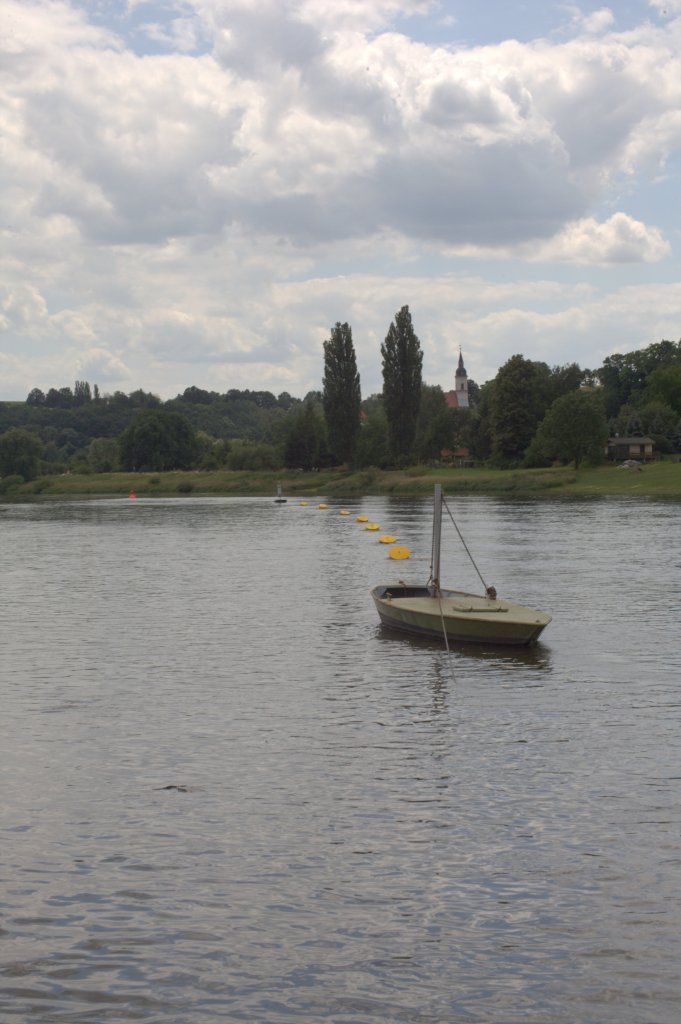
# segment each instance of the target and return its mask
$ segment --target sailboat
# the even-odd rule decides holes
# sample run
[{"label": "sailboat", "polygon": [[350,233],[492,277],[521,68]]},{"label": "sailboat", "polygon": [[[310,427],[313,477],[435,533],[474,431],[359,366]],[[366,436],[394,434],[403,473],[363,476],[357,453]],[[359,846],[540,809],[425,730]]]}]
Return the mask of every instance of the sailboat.
[{"label": "sailboat", "polygon": [[[425,585],[411,585],[401,580],[396,583],[378,585],[371,591],[381,622],[385,625],[399,631],[423,636],[443,638],[448,641],[501,645],[527,646],[535,642],[543,630],[551,621],[551,616],[541,611],[498,598],[494,587],[488,587],[481,578],[485,591],[482,596],[444,588],[440,585],[440,555],[443,503],[446,507],[440,484],[436,484],[434,495],[433,533],[430,578]],[[472,557],[459,533],[468,554]]]},{"label": "sailboat", "polygon": [[277,495],[275,499],[275,503],[286,503],[287,499],[282,495],[282,486],[279,481],[277,484]]}]

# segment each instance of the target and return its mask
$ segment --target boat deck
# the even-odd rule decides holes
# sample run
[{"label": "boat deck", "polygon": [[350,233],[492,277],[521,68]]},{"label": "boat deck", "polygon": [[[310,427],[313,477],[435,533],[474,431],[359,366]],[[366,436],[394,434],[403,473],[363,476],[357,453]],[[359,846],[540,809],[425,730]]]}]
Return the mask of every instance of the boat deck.
[{"label": "boat deck", "polygon": [[543,613],[525,606],[502,600],[443,589],[439,597],[434,595],[426,587],[386,587],[383,598],[401,609],[421,612],[437,616],[444,615],[472,614],[476,616],[486,616],[509,615],[516,621],[536,623],[538,619],[544,620],[548,618]]}]

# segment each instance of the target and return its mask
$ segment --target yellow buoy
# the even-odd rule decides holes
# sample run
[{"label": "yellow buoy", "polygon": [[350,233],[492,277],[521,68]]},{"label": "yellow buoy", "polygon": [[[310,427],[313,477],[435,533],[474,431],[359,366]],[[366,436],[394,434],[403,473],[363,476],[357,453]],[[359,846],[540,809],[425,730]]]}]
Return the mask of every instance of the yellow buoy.
[{"label": "yellow buoy", "polygon": [[409,558],[411,554],[411,550],[404,546],[397,545],[391,548],[390,547],[388,554],[391,559],[397,560],[401,560]]},{"label": "yellow buoy", "polygon": [[358,515],[356,518],[356,522],[360,523],[364,523],[368,522],[368,516],[366,515]]},{"label": "yellow buoy", "polygon": [[389,544],[395,542],[396,538],[395,536],[388,534],[382,534],[378,539],[380,543]]},{"label": "yellow buoy", "polygon": [[342,516],[349,516],[350,514],[351,513],[347,510],[340,510],[339,514]]},{"label": "yellow buoy", "polygon": [[371,522],[367,522],[365,526],[365,530],[376,531],[380,530],[380,525],[376,523]]},{"label": "yellow buoy", "polygon": [[306,501],[300,501],[300,506],[307,506],[309,503]]},{"label": "yellow buoy", "polygon": [[327,509],[328,507],[329,506],[325,503],[320,503],[318,506],[319,509]]}]

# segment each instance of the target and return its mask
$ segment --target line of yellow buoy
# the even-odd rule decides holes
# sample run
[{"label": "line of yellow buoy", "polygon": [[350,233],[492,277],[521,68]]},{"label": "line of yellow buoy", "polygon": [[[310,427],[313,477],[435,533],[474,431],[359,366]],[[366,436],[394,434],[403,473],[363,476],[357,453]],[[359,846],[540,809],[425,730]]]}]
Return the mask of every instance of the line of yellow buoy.
[{"label": "line of yellow buoy", "polygon": [[[411,557],[411,552],[409,548],[403,545],[395,545],[397,537],[391,534],[383,534],[377,538],[380,544],[392,545],[388,550],[388,556],[394,560],[403,560]],[[380,524],[370,521],[368,516],[364,514],[360,514],[355,517],[355,522],[359,524],[364,524],[364,529],[371,532],[378,532],[380,529]],[[351,513],[346,509],[341,509],[339,512],[340,516],[349,517]],[[325,510],[329,508],[328,504],[324,502],[320,502],[317,507],[321,510]],[[302,499],[299,503],[300,507],[305,507],[309,506],[309,502]]]}]

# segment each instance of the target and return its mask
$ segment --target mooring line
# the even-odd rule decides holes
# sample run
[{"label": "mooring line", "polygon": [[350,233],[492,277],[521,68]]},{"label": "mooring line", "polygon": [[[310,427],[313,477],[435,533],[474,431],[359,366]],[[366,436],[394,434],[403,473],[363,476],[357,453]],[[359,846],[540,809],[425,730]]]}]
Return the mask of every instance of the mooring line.
[{"label": "mooring line", "polygon": [[453,684],[456,685],[456,679],[453,668],[452,655],[450,650],[442,606],[442,601],[439,589],[437,595],[443,633],[450,672]]}]

